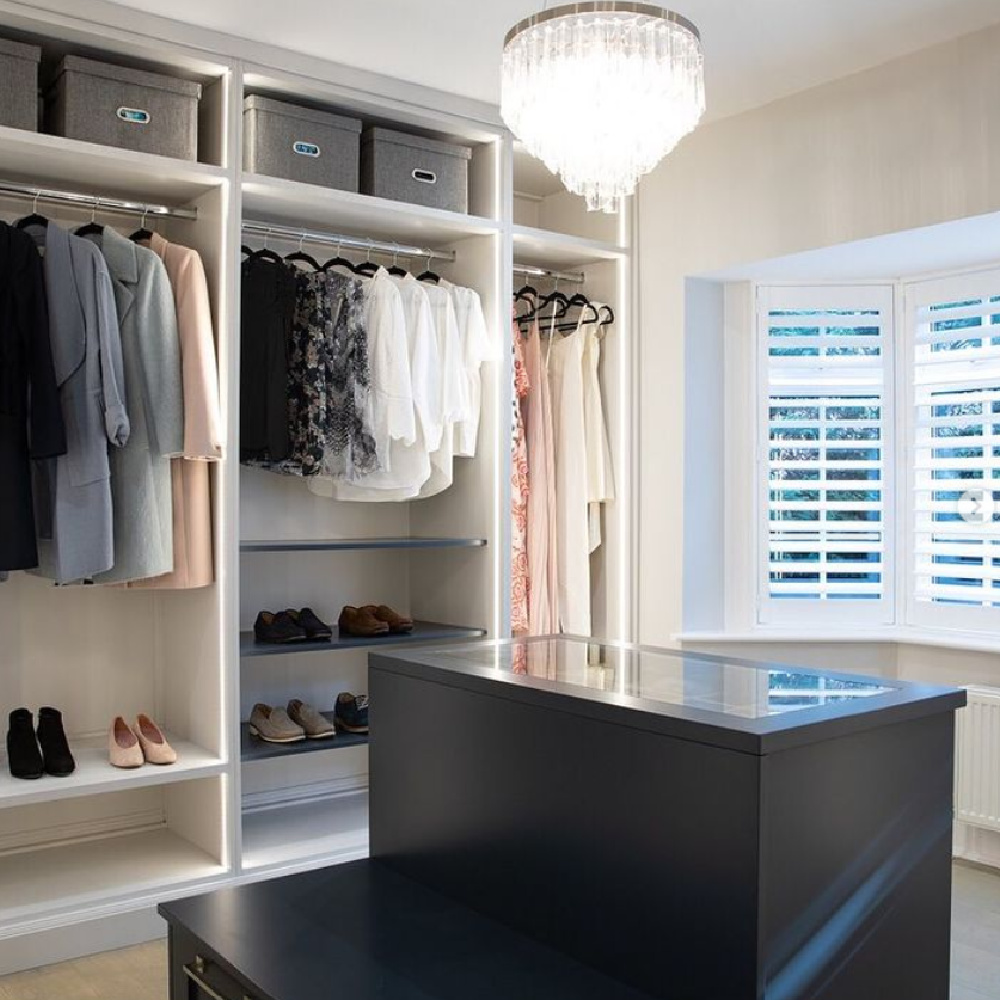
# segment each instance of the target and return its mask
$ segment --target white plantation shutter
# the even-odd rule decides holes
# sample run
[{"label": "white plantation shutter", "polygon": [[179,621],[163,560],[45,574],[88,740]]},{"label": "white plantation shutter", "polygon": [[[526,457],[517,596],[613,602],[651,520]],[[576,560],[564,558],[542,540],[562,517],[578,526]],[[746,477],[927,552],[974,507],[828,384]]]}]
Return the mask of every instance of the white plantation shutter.
[{"label": "white plantation shutter", "polygon": [[761,421],[760,465],[766,524],[761,557],[760,620],[772,623],[810,620],[874,622],[889,621],[890,563],[888,548],[890,512],[892,343],[893,296],[890,287],[826,288],[763,288],[759,290],[759,336],[764,405]]},{"label": "white plantation shutter", "polygon": [[912,518],[914,537],[911,616],[914,624],[936,624],[959,627],[977,627],[1000,620],[1000,271],[914,284],[907,287],[907,313],[912,341]]}]

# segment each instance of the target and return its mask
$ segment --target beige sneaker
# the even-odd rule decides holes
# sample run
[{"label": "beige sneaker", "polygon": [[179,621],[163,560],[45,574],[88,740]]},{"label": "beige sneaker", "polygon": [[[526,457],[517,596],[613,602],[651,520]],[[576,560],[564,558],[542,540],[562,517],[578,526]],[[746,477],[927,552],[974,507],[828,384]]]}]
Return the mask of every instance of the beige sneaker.
[{"label": "beige sneaker", "polygon": [[253,735],[267,742],[276,743],[287,743],[300,741],[307,737],[302,727],[293,722],[285,710],[259,703],[254,706],[250,719],[250,730]]},{"label": "beige sneaker", "polygon": [[298,699],[293,699],[288,704],[287,712],[292,721],[301,727],[309,739],[322,739],[334,737],[336,733],[336,726],[312,706],[305,703]]},{"label": "beige sneaker", "polygon": [[177,761],[177,753],[167,741],[159,727],[148,715],[142,713],[137,716],[134,731],[137,737],[145,759],[148,763],[156,765],[171,765]]},{"label": "beige sneaker", "polygon": [[109,735],[109,760],[112,766],[120,768],[134,768],[141,767],[145,761],[139,741],[135,734],[126,723],[123,717],[117,715],[111,725]]}]

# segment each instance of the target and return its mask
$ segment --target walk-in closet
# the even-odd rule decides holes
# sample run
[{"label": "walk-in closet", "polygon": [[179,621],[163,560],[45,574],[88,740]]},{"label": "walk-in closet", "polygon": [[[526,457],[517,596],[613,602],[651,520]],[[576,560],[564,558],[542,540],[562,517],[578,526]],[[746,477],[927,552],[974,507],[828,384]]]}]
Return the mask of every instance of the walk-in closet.
[{"label": "walk-in closet", "polygon": [[[616,495],[602,510],[602,544],[590,561],[594,635],[628,639],[632,633],[632,260],[630,219],[588,214],[582,201],[559,194],[552,176],[518,149],[495,115],[472,113],[420,89],[407,101],[398,82],[332,68],[307,76],[162,39],[106,28],[0,1],[3,36],[42,48],[43,79],[69,54],[198,84],[197,159],[182,159],[27,130],[0,127],[0,218],[11,224],[34,212],[71,231],[93,222],[127,238],[141,227],[200,253],[208,280],[224,437],[221,458],[210,463],[213,582],[179,591],[66,585],[16,571],[0,587],[0,709],[58,707],[78,766],[70,777],[19,781],[0,773],[0,940],[136,910],[148,915],[154,902],[205,888],[358,858],[367,854],[367,738],[362,734],[278,745],[254,738],[248,722],[256,704],[283,706],[294,697],[331,714],[340,693],[367,694],[367,655],[373,648],[508,635],[510,626],[512,302],[520,285],[581,293],[612,306],[615,322],[605,332],[600,370]],[[426,271],[479,296],[489,347],[480,370],[481,398],[474,454],[455,457],[452,484],[432,497],[385,502],[350,502],[323,495],[302,478],[240,463],[241,266],[247,254],[262,250],[398,268],[414,276]],[[468,151],[467,211],[421,205],[255,172],[244,167],[244,115],[248,97],[260,107],[276,101],[405,133],[420,143],[460,146]],[[179,757],[174,766],[115,769],[108,765],[108,725],[117,714],[133,721],[140,712],[157,719]],[[255,642],[253,628],[259,611],[309,607],[333,627],[333,639],[290,647]],[[384,604],[416,621],[412,634],[366,639],[337,633],[341,607]]]}]

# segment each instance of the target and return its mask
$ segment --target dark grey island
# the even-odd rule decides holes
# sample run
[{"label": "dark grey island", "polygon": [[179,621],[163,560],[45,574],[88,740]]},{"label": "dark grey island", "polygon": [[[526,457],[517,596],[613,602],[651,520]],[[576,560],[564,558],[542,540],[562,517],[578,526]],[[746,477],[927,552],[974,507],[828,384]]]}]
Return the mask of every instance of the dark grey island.
[{"label": "dark grey island", "polygon": [[652,997],[690,1000],[948,1000],[949,977],[954,718],[966,692],[811,670],[559,638],[371,656],[371,857]]},{"label": "dark grey island", "polygon": [[371,860],[236,888],[161,906],[170,927],[171,1000],[328,1000],[786,1000],[948,1000],[949,987],[952,787],[954,713],[966,702],[963,691],[795,668],[558,638],[371,655]]}]

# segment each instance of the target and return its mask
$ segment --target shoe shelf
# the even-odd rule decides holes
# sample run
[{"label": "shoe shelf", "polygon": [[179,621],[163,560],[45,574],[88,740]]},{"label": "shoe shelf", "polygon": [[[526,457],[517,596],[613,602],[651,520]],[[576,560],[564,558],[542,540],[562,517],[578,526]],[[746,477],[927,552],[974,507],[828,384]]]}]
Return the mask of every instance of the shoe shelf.
[{"label": "shoe shelf", "polygon": [[9,774],[5,756],[0,762],[0,809],[11,807],[128,790],[226,774],[227,766],[222,759],[199,746],[182,740],[176,740],[167,733],[167,738],[178,754],[178,760],[174,765],[160,766],[148,764],[132,769],[121,769],[110,766],[107,748],[71,747],[77,765],[73,774],[60,778],[47,775],[33,780],[14,779]]},{"label": "shoe shelf", "polygon": [[328,652],[336,650],[399,646],[432,641],[470,640],[485,637],[486,629],[454,626],[430,622],[416,621],[413,632],[407,635],[385,635],[373,637],[341,636],[335,627],[332,640],[299,642],[287,644],[264,644],[256,641],[253,631],[240,632],[240,654],[242,658]]},{"label": "shoe shelf", "polygon": [[[334,737],[318,739],[305,739],[290,743],[273,743],[265,741],[251,734],[249,721],[241,724],[241,759],[243,763],[282,758],[322,751],[331,751],[367,745],[369,741],[369,734],[355,734],[339,732]],[[320,713],[331,723],[335,721],[335,712]]]},{"label": "shoe shelf", "polygon": [[240,548],[242,553],[355,551],[362,550],[390,550],[464,548],[486,547],[487,539],[477,538],[391,537],[380,538],[307,539],[289,540],[250,540],[241,542]]},{"label": "shoe shelf", "polygon": [[199,884],[225,875],[228,869],[198,846],[167,828],[161,827],[122,835],[75,841],[0,856],[0,928],[50,916],[54,906],[70,912],[97,902],[105,905],[117,896],[131,900],[142,895],[154,897],[176,893],[176,886]]},{"label": "shoe shelf", "polygon": [[243,871],[262,874],[264,870],[280,871],[284,874],[368,857],[369,850],[368,793],[367,789],[284,806],[242,813]]}]

